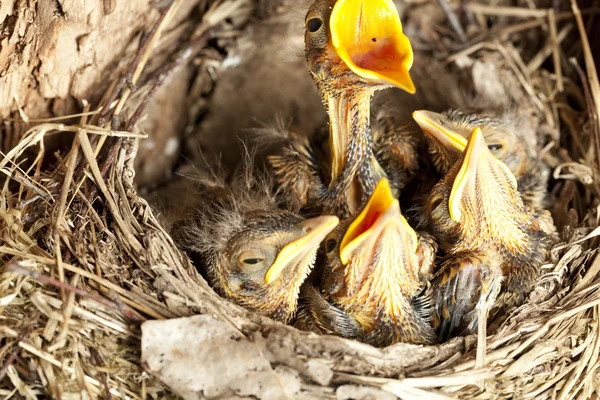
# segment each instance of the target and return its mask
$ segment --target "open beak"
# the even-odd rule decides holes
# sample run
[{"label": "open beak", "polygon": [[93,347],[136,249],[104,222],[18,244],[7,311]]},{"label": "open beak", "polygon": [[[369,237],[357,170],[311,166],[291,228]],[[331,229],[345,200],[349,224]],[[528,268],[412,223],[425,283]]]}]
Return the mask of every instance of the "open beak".
[{"label": "open beak", "polygon": [[401,214],[398,200],[393,197],[387,178],[382,178],[362,211],[355,219],[347,230],[340,245],[340,260],[346,266],[353,257],[360,253],[376,251],[378,240],[392,240],[397,241],[400,236],[402,243],[394,243],[394,245],[406,246],[415,252],[418,244],[416,233]]},{"label": "open beak", "polygon": [[[265,283],[270,284],[278,278],[287,267],[294,265],[299,265],[302,261],[306,261],[306,267],[310,268],[320,244],[324,239],[339,223],[339,219],[334,216],[322,216],[305,220],[297,224],[296,228],[301,236],[281,249],[272,265],[270,266],[265,275]],[[304,276],[306,271],[298,271]]]},{"label": "open beak", "polygon": [[[456,222],[460,222],[462,205],[465,200],[465,194],[472,197],[476,196],[474,188],[477,181],[482,186],[488,184],[497,185],[498,183],[485,178],[488,176],[493,176],[498,177],[502,175],[491,173],[495,168],[499,168],[503,169],[503,174],[509,181],[508,183],[515,188],[517,187],[517,181],[514,175],[506,165],[493,156],[488,148],[480,128],[475,128],[472,133],[468,141],[465,151],[461,167],[458,172],[454,181],[449,198],[449,209],[450,217]],[[478,174],[482,176],[482,179],[477,179]],[[490,173],[483,175],[487,169]],[[484,186],[481,190],[485,190]]]},{"label": "open beak", "polygon": [[458,133],[450,129],[449,126],[447,117],[441,114],[424,110],[420,110],[413,112],[412,116],[422,130],[423,132],[437,140],[442,146],[459,154],[463,152],[467,145],[467,139]]},{"label": "open beak", "polygon": [[330,20],[330,27],[332,42],[337,54],[354,73],[366,79],[385,84],[396,86],[410,93],[415,93],[416,89],[409,74],[413,61],[413,53],[409,39],[403,34],[400,19],[396,8],[392,0],[338,0],[333,8]]}]

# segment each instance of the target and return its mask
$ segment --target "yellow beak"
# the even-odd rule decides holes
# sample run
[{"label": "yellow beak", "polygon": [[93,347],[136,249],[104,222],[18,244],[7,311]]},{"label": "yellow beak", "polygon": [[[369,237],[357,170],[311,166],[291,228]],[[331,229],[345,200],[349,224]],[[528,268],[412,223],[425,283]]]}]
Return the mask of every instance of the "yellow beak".
[{"label": "yellow beak", "polygon": [[291,242],[281,249],[272,265],[270,266],[265,275],[265,283],[270,284],[276,280],[287,267],[297,265],[304,260],[308,266],[310,260],[314,258],[320,244],[323,240],[339,223],[339,219],[334,216],[322,216],[305,220],[296,226],[301,236],[297,239]]},{"label": "yellow beak", "polygon": [[418,240],[416,233],[401,214],[398,200],[393,197],[387,178],[382,178],[375,189],[364,208],[348,228],[344,236],[340,245],[340,259],[344,265],[348,264],[353,256],[358,250],[368,248],[373,250],[377,241],[385,230],[394,228],[409,234],[414,248],[410,250],[416,251]]},{"label": "yellow beak", "polygon": [[413,60],[413,53],[409,39],[403,34],[401,22],[396,8],[392,0],[338,0],[333,8],[330,20],[330,28],[333,46],[339,56],[353,72],[362,77],[380,83],[396,86],[410,93],[415,93],[416,89],[409,73]]},{"label": "yellow beak", "polygon": [[[468,185],[474,186],[477,180],[477,174],[479,169],[490,168],[490,164],[493,163],[503,169],[510,182],[513,187],[517,188],[517,181],[514,175],[506,165],[495,157],[493,155],[488,148],[480,128],[475,128],[471,134],[466,147],[461,167],[454,181],[449,198],[449,209],[450,217],[456,222],[460,222],[461,216],[461,205],[463,201],[465,189]],[[486,182],[484,178],[480,184],[484,185],[492,182]]]},{"label": "yellow beak", "polygon": [[458,133],[449,128],[447,122],[447,117],[441,114],[424,110],[419,110],[412,113],[414,119],[423,131],[425,133],[433,137],[445,147],[449,149],[454,149],[461,153],[463,152],[467,145],[467,139]]}]

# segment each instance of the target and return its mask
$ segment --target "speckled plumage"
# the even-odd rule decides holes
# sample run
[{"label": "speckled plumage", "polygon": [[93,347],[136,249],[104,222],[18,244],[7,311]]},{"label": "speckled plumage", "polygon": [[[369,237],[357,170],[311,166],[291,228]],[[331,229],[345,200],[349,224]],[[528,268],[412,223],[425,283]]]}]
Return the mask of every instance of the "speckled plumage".
[{"label": "speckled plumage", "polygon": [[[308,68],[322,96],[324,104],[330,117],[329,138],[327,145],[331,154],[328,161],[328,168],[321,168],[322,175],[320,181],[324,187],[313,191],[317,196],[316,200],[324,211],[345,218],[357,212],[365,202],[381,178],[386,176],[385,167],[379,162],[385,162],[386,157],[376,153],[371,125],[370,103],[374,91],[392,86],[379,80],[366,79],[354,73],[338,55],[331,42],[330,19],[336,0],[317,0],[311,5],[306,17],[305,44],[305,52]],[[394,162],[399,159],[406,160],[412,150],[401,148],[406,144],[399,139],[390,150],[397,157],[387,157]],[[311,153],[302,150],[303,144],[291,143],[299,147],[290,153]],[[280,169],[278,175],[282,177],[290,174]],[[284,165],[280,159],[275,161],[278,166]],[[294,157],[288,154],[288,160]],[[398,180],[394,175],[391,179]],[[315,23],[314,27],[309,22]]]}]

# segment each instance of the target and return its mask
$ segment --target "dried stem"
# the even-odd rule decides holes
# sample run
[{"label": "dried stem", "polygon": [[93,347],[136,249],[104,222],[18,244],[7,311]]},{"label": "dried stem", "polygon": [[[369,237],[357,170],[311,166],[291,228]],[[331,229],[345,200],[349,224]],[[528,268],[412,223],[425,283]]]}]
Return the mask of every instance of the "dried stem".
[{"label": "dried stem", "polygon": [[138,324],[142,323],[145,319],[133,310],[125,305],[120,306],[116,303],[99,296],[90,293],[72,286],[70,284],[58,281],[50,277],[32,269],[23,266],[17,261],[12,261],[4,267],[5,271],[14,273],[30,277],[45,285],[49,285],[54,287],[74,293],[79,296],[90,299],[109,308],[117,310],[123,314],[123,316],[132,322]]}]

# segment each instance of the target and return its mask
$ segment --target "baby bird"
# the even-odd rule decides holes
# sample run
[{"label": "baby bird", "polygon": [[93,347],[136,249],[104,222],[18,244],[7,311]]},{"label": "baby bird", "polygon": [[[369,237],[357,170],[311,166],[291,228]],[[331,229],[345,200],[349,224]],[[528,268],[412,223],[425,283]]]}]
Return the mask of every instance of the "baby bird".
[{"label": "baby bird", "polygon": [[175,236],[184,248],[196,253],[202,261],[208,279],[213,288],[223,296],[250,310],[285,323],[292,320],[296,313],[300,288],[313,268],[320,243],[340,222],[336,216],[324,216],[306,219],[293,212],[280,209],[275,198],[271,193],[271,186],[267,179],[249,178],[247,174],[226,185],[222,182],[205,183],[199,195],[199,208],[192,216],[177,225]]},{"label": "baby bird", "polygon": [[[470,136],[464,153],[439,183],[433,189],[428,201],[428,211],[434,236],[440,240],[440,248],[445,251],[445,258],[432,284],[435,289],[434,298],[434,326],[443,340],[456,335],[471,333],[476,330],[480,310],[486,315],[494,304],[510,307],[521,304],[530,291],[539,274],[540,267],[547,256],[550,242],[548,236],[540,227],[539,221],[527,210],[517,189],[517,181],[510,169],[493,155],[485,140],[481,129],[475,128]],[[497,301],[498,294],[502,288],[501,301]]]},{"label": "baby bird", "polygon": [[431,310],[428,298],[422,294],[426,278],[431,273],[437,247],[429,236],[421,237],[408,224],[400,212],[398,200],[393,197],[387,179],[383,178],[377,186],[364,208],[356,218],[343,221],[325,240],[325,247],[328,263],[323,274],[320,291],[309,286],[303,289],[303,300],[297,326],[321,333],[334,334],[357,339],[375,346],[385,346],[400,342],[423,344],[433,343],[435,336],[430,322]]},{"label": "baby bird", "polygon": [[413,62],[413,55],[409,40],[402,32],[402,26],[395,6],[391,0],[315,0],[306,15],[305,50],[308,67],[322,96],[330,118],[329,137],[328,143],[330,152],[327,185],[327,191],[323,197],[326,212],[331,212],[343,217],[356,214],[385,173],[373,154],[373,140],[370,127],[370,102],[374,91],[392,86],[396,86],[414,94],[415,88],[408,72]]},{"label": "baby bird", "polygon": [[511,120],[474,113],[465,113],[458,111],[451,111],[444,113],[439,113],[423,110],[413,112],[413,117],[426,135],[432,161],[438,172],[444,175],[461,156],[466,146],[469,136],[475,127],[479,127],[482,131],[490,152],[507,166],[516,177],[519,185],[519,190],[525,203],[535,209],[542,209],[546,206],[548,175],[540,161],[534,158],[528,153],[523,136],[519,136],[519,123]]}]

